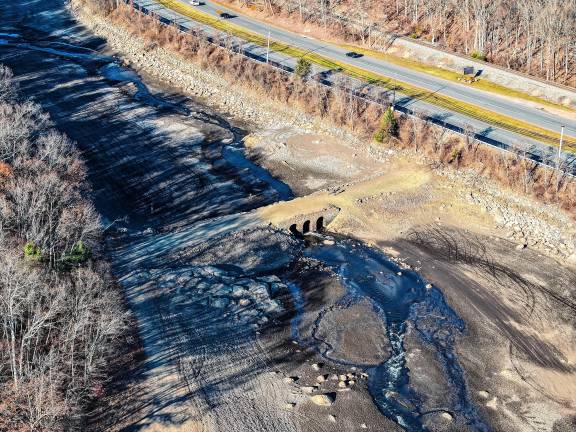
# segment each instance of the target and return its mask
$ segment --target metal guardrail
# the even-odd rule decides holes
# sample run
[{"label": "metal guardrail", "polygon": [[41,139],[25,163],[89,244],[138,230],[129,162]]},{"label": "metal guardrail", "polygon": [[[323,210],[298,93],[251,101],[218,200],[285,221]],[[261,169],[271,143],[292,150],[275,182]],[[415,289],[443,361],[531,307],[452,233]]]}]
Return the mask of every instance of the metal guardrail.
[{"label": "metal guardrail", "polygon": [[[392,106],[394,110],[410,117],[422,119],[452,132],[462,137],[471,137],[476,140],[506,153],[517,156],[519,151],[504,143],[481,134],[467,130],[467,124],[463,127],[448,122],[440,118],[429,115],[425,112],[418,112],[403,105],[391,103],[389,97],[376,97],[360,91],[356,88],[347,87],[341,84],[335,83],[324,78],[318,78],[313,81],[331,89],[336,88],[347,92],[352,96],[365,101],[387,107]],[[201,29],[188,28],[141,5],[134,0],[121,0],[139,12],[158,20],[161,24],[175,28],[179,31],[185,33],[193,32],[194,37],[202,37],[208,42],[219,47],[243,56],[253,61],[267,65],[287,74],[294,74],[294,69],[289,66],[257,54],[243,50],[240,43],[236,51],[222,40],[209,36]],[[572,156],[564,154],[565,159],[564,164],[566,168],[562,170],[563,174],[573,178],[576,177],[576,155]],[[527,158],[539,165],[556,170],[557,166],[544,162],[543,155],[524,149]],[[387,95],[392,91],[386,90]]]}]

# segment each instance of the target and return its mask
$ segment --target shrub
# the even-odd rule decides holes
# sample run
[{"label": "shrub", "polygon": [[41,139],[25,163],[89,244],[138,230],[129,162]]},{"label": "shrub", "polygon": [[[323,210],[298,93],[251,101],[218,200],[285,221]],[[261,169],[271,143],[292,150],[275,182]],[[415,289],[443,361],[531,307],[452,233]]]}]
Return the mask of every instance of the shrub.
[{"label": "shrub", "polygon": [[374,138],[376,141],[381,143],[390,138],[398,136],[399,127],[393,111],[392,107],[388,107],[382,116],[380,123],[380,127],[375,134]]},{"label": "shrub", "polygon": [[311,72],[312,67],[311,63],[307,60],[303,58],[300,58],[297,63],[294,72],[296,76],[302,79],[305,79]]},{"label": "shrub", "polygon": [[42,256],[41,257],[41,252],[39,248],[34,244],[31,242],[27,242],[24,247],[23,249],[25,258],[28,259],[36,261],[40,260]]},{"label": "shrub", "polygon": [[70,252],[65,256],[64,261],[69,264],[80,264],[85,262],[92,257],[92,251],[82,241],[78,241],[72,248]]},{"label": "shrub", "polygon": [[472,51],[471,57],[478,60],[484,61],[488,60],[487,59],[486,55],[480,52],[475,52],[477,51],[473,52]]}]

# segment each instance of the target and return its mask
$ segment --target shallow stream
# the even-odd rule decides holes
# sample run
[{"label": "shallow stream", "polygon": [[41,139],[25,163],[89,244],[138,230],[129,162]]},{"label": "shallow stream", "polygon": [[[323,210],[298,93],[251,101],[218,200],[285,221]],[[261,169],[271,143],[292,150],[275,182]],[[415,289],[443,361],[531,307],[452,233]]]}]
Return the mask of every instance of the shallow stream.
[{"label": "shallow stream", "polygon": [[[414,271],[403,269],[381,252],[358,241],[341,237],[335,237],[335,244],[327,244],[318,241],[310,242],[305,255],[331,268],[338,276],[347,293],[339,301],[342,305],[368,298],[378,316],[386,323],[387,335],[391,349],[391,355],[375,367],[368,368],[369,376],[369,390],[375,403],[384,415],[393,420],[408,431],[425,431],[422,418],[428,413],[422,410],[420,396],[410,387],[410,372],[406,365],[406,351],[404,347],[404,338],[408,325],[412,326],[422,341],[434,349],[438,360],[442,364],[451,392],[451,405],[435,411],[445,411],[455,417],[461,417],[471,430],[484,432],[490,430],[480,417],[468,394],[463,372],[454,349],[455,338],[465,332],[465,324],[447,303],[441,291],[429,284]],[[299,335],[298,326],[304,312],[303,296],[295,282],[290,287],[295,305],[296,314],[292,322],[292,336],[302,344],[314,348],[330,361],[340,362],[330,356],[328,346],[313,337],[303,340]],[[364,369],[366,365],[346,363],[347,366],[355,366]]]}]

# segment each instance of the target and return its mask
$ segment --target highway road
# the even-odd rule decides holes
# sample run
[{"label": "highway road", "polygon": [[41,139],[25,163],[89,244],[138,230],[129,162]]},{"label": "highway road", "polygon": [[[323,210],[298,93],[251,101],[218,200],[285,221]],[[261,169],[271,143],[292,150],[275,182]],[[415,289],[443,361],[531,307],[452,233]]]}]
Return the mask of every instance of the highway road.
[{"label": "highway road", "polygon": [[[462,84],[456,83],[434,76],[389,63],[383,60],[372,57],[351,58],[346,56],[347,50],[326,42],[300,35],[265,23],[225,8],[210,1],[206,1],[200,6],[195,6],[197,10],[218,17],[217,9],[234,15],[230,22],[266,37],[269,33],[271,39],[310,51],[340,62],[345,63],[422,88],[429,92],[448,96],[480,107],[493,112],[517,119],[554,132],[559,133],[561,126],[565,125],[565,137],[576,138],[576,114],[573,114],[572,119],[550,113],[515,100],[487,92]],[[428,103],[425,96],[416,100],[411,98],[399,98],[399,104],[418,112],[424,112],[459,127],[466,125],[472,126],[477,133],[494,141],[508,145],[512,144],[523,145],[538,149],[551,156],[555,152],[548,146],[516,133],[496,127],[487,122],[481,121]],[[206,27],[187,17],[167,8],[155,0],[141,0],[137,2],[162,16],[170,19],[185,27]],[[269,58],[293,67],[297,60],[273,51]],[[254,44],[246,44],[245,50],[261,55],[265,55],[265,48]],[[190,2],[181,1],[189,6]]]}]

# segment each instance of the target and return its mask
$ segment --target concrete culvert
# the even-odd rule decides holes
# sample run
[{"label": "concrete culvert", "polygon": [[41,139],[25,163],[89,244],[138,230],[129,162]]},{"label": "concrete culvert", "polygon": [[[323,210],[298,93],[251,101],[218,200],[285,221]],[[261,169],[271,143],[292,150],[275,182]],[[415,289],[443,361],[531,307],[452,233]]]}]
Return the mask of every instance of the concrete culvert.
[{"label": "concrete culvert", "polygon": [[303,227],[303,233],[308,233],[310,230],[310,220],[308,220],[304,222]]},{"label": "concrete culvert", "polygon": [[316,231],[319,232],[323,231],[324,227],[324,217],[322,216],[318,218],[316,222]]},{"label": "concrete culvert", "polygon": [[289,228],[290,232],[294,235],[299,235],[299,233],[297,229],[297,225],[296,224],[292,224]]}]

